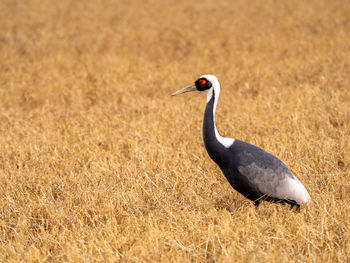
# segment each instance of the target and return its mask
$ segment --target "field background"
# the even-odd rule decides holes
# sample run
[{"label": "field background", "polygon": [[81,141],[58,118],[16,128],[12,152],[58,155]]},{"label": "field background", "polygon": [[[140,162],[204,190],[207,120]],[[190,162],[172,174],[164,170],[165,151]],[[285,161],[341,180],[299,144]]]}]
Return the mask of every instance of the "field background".
[{"label": "field background", "polygon": [[[2,0],[0,6],[0,262],[214,262],[350,262],[350,1],[313,0],[309,1],[236,0],[232,1],[172,1],[92,1]],[[205,73],[216,74],[223,87],[217,111],[217,126],[222,135],[247,141],[263,148],[281,158],[308,189],[313,201],[298,213],[285,206],[264,203],[256,210],[252,203],[233,191],[215,164],[209,158],[202,143],[201,126],[206,101],[204,95],[193,93],[171,98],[171,93],[188,85]]]}]

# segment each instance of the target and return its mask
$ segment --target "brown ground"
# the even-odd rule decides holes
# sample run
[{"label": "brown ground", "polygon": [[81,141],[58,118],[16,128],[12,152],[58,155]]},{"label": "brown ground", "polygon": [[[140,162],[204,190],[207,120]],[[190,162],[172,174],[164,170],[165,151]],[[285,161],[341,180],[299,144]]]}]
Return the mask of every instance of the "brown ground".
[{"label": "brown ground", "polygon": [[[0,262],[113,262],[117,261],[180,262],[350,262],[350,1],[275,1],[271,0],[201,1],[81,1],[3,0],[0,4]],[[205,72],[217,75],[223,86],[217,112],[217,126],[222,135],[241,139],[257,145],[281,158],[308,189],[314,202],[297,213],[286,206],[264,203],[256,211],[253,204],[232,189],[214,163],[209,159],[202,142],[201,129],[205,100],[204,94],[188,94],[173,98],[171,93],[189,84]]]}]

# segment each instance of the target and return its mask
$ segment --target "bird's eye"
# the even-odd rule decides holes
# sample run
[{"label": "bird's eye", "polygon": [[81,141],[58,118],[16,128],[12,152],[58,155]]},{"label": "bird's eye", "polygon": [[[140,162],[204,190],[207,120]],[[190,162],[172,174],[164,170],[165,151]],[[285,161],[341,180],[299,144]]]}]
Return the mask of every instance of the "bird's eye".
[{"label": "bird's eye", "polygon": [[205,79],[200,79],[198,85],[201,89],[205,89],[207,82],[207,80]]},{"label": "bird's eye", "polygon": [[195,85],[198,91],[203,91],[208,89],[212,87],[212,83],[206,79],[204,78],[200,78],[195,81]]}]

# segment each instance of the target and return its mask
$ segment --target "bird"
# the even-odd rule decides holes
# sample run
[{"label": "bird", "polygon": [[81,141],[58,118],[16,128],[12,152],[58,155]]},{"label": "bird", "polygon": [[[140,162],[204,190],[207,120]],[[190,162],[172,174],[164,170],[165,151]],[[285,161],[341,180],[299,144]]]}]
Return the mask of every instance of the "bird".
[{"label": "bird", "polygon": [[262,200],[270,202],[288,204],[292,207],[299,209],[301,205],[309,202],[311,198],[308,192],[304,186],[291,172],[285,163],[275,156],[256,146],[238,139],[222,137],[217,130],[215,122],[215,113],[220,92],[220,84],[216,76],[207,74],[201,76],[191,85],[172,94],[174,96],[193,91],[198,91],[206,94],[206,105],[203,122],[203,138],[205,147],[210,158],[217,164],[228,181],[233,188],[245,197],[252,201],[257,208]]}]

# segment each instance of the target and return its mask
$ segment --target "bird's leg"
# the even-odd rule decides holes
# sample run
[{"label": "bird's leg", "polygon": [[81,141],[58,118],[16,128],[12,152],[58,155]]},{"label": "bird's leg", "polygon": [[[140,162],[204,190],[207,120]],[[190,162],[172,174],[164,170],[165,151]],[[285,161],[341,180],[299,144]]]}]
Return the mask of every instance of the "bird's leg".
[{"label": "bird's leg", "polygon": [[261,199],[258,199],[254,201],[255,208],[257,209],[261,201]]},{"label": "bird's leg", "polygon": [[291,205],[291,209],[294,209],[294,207],[296,212],[300,212],[300,205],[298,204],[289,204]]}]

